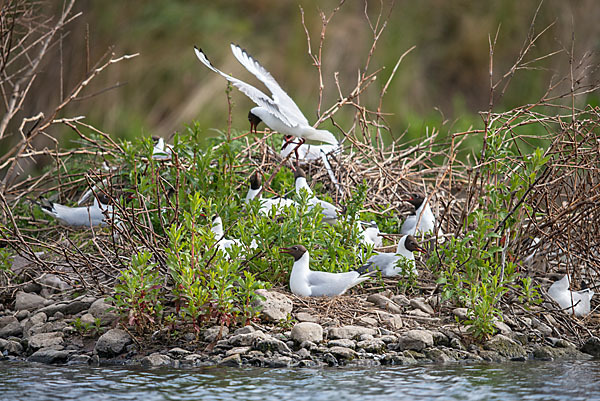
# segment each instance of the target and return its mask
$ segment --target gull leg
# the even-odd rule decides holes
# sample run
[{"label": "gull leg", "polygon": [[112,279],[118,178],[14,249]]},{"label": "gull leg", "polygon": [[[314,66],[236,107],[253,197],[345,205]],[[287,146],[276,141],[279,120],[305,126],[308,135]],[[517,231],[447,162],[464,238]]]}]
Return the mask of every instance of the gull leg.
[{"label": "gull leg", "polygon": [[296,157],[296,167],[300,166],[299,165],[299,160],[298,149],[304,144],[306,140],[303,138],[299,138],[300,140],[298,144],[294,149],[294,153]]}]

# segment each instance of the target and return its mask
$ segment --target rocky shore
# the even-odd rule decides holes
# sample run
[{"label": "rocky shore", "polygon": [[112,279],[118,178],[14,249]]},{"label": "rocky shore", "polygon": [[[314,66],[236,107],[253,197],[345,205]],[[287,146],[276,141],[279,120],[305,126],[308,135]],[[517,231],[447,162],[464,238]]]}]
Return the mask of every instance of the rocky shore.
[{"label": "rocky shore", "polygon": [[13,304],[0,305],[0,350],[4,359],[17,359],[50,364],[113,364],[182,367],[218,365],[235,366],[290,367],[406,365],[416,363],[489,362],[571,359],[587,359],[600,356],[600,340],[592,335],[578,344],[557,336],[555,328],[535,317],[529,316],[497,322],[498,333],[486,341],[474,341],[461,321],[467,311],[459,308],[447,311],[436,302],[436,298],[410,298],[382,293],[343,296],[330,299],[314,299],[298,298],[282,290],[259,290],[266,300],[260,302],[261,311],[260,320],[243,327],[229,329],[225,326],[208,327],[198,332],[177,332],[166,327],[151,334],[141,336],[127,329],[102,296],[81,295],[70,299],[61,289],[64,285],[57,276],[46,275],[39,285],[16,292]]}]

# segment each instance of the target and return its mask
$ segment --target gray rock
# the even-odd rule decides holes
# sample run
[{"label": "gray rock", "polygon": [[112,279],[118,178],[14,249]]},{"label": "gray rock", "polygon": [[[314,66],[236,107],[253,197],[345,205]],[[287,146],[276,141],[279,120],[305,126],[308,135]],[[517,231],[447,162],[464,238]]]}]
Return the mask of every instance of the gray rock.
[{"label": "gray rock", "polygon": [[32,293],[28,293],[21,291],[16,293],[15,309],[18,311],[21,310],[33,310],[38,309],[43,307],[46,301],[46,299],[36,294]]},{"label": "gray rock", "polygon": [[191,351],[186,350],[178,347],[174,347],[176,348],[173,348],[168,351],[168,354],[172,357],[180,358],[192,354]]},{"label": "gray rock", "polygon": [[390,314],[382,319],[382,322],[390,329],[395,331],[400,329],[403,327],[403,323],[402,316],[399,314]]},{"label": "gray rock", "polygon": [[432,349],[426,351],[425,353],[427,357],[428,358],[437,363],[444,363],[453,362],[456,360],[445,353],[445,352],[440,349],[436,348],[432,348]]},{"label": "gray rock", "polygon": [[311,359],[311,355],[309,351],[306,348],[302,348],[295,353],[298,358],[302,360],[309,359]]},{"label": "gray rock", "polygon": [[407,314],[411,316],[417,317],[430,318],[431,315],[419,309],[414,309],[407,311]]},{"label": "gray rock", "polygon": [[468,311],[467,308],[456,308],[451,312],[461,320],[466,320],[468,316],[467,315]]},{"label": "gray rock", "polygon": [[500,334],[507,336],[511,335],[512,333],[512,329],[505,323],[500,321],[496,321],[495,320],[494,325],[500,332]]},{"label": "gray rock", "polygon": [[46,274],[38,280],[38,282],[42,288],[40,293],[43,297],[47,297],[53,294],[62,292],[72,288],[71,286],[62,280],[57,276],[53,274]]},{"label": "gray rock", "polygon": [[361,341],[356,344],[356,347],[364,350],[367,352],[371,353],[380,354],[384,352],[386,347],[385,343],[380,339],[373,339],[371,340],[365,340]]},{"label": "gray rock", "polygon": [[351,339],[359,336],[363,334],[377,335],[377,330],[360,326],[355,326],[349,325],[347,326],[332,328],[329,331],[328,336],[333,339]]},{"label": "gray rock", "polygon": [[600,338],[594,336],[590,336],[592,337],[589,337],[581,348],[581,351],[587,354],[591,355],[595,357],[600,357]]},{"label": "gray rock", "polygon": [[362,316],[358,318],[358,322],[365,326],[367,326],[374,327],[378,325],[378,323],[377,319],[374,318],[369,316]]},{"label": "gray rock", "polygon": [[431,331],[432,337],[433,335],[434,345],[439,346],[449,346],[450,342],[448,337],[444,334],[442,332],[436,331]]},{"label": "gray rock", "polygon": [[300,348],[304,348],[310,351],[318,348],[317,344],[314,343],[310,341],[305,341],[300,344]]},{"label": "gray rock", "polygon": [[329,352],[338,359],[352,360],[353,359],[357,356],[356,352],[352,349],[338,346],[334,346],[329,348]]},{"label": "gray rock", "polygon": [[397,305],[404,306],[408,306],[410,305],[410,301],[405,295],[399,294],[400,295],[395,295],[391,297],[391,300],[397,304]]},{"label": "gray rock", "polygon": [[[203,334],[204,340],[211,343],[215,341],[228,335],[229,331],[228,327],[224,326],[223,327],[219,326],[213,326],[206,330]],[[220,338],[219,336],[220,333]]]},{"label": "gray rock", "polygon": [[372,340],[374,339],[374,336],[370,334],[361,334],[358,338],[359,341],[363,341]]},{"label": "gray rock", "polygon": [[30,316],[30,312],[27,310],[21,310],[17,312],[15,316],[17,319],[17,320],[21,321],[26,318]]},{"label": "gray rock", "polygon": [[84,313],[80,318],[81,323],[87,325],[95,325],[96,321],[94,316],[90,313]]},{"label": "gray rock", "polygon": [[144,357],[141,361],[142,366],[150,367],[165,366],[169,366],[173,363],[170,357],[156,352]]},{"label": "gray rock", "polygon": [[386,344],[394,343],[397,342],[398,338],[397,336],[387,334],[389,335],[384,335],[379,338],[382,341]]},{"label": "gray rock", "polygon": [[260,316],[266,320],[276,322],[283,320],[287,320],[288,316],[291,312],[293,307],[292,301],[285,295],[275,291],[263,289],[256,290],[256,294],[265,298],[264,300],[260,299],[257,300],[252,304],[262,310]]},{"label": "gray rock", "polygon": [[0,338],[5,338],[13,336],[17,337],[21,336],[23,332],[23,328],[21,324],[16,317],[12,316],[5,316],[0,318]]},{"label": "gray rock", "polygon": [[252,347],[257,350],[264,352],[270,351],[274,352],[276,351],[284,355],[291,354],[291,351],[287,345],[287,344],[280,340],[268,336],[265,338],[261,338],[257,339],[253,342]]},{"label": "gray rock", "polygon": [[33,353],[28,359],[28,361],[49,364],[55,364],[66,363],[70,354],[74,351],[58,350],[51,348],[42,348]]},{"label": "gray rock", "polygon": [[546,324],[535,318],[531,318],[532,323],[532,327],[535,329],[539,330],[542,335],[546,337],[551,336],[552,334],[552,328]]},{"label": "gray rock", "polygon": [[255,332],[256,330],[255,328],[249,325],[242,327],[234,331],[233,335],[248,334]]},{"label": "gray rock", "polygon": [[241,359],[240,354],[233,354],[221,360],[218,364],[224,366],[231,366],[236,367],[241,366],[242,362]]},{"label": "gray rock", "polygon": [[226,351],[225,355],[228,356],[236,354],[238,354],[242,355],[248,353],[251,349],[251,347],[249,346],[245,346],[243,347],[235,347],[227,351]]},{"label": "gray rock", "polygon": [[310,322],[302,322],[295,324],[291,331],[291,337],[295,342],[301,343],[304,341],[310,341],[316,343],[323,342],[323,328],[319,324]]},{"label": "gray rock", "polygon": [[81,354],[74,354],[70,355],[67,361],[67,365],[87,365],[91,363],[91,359],[92,359],[89,355]]},{"label": "gray rock", "polygon": [[450,341],[449,346],[455,349],[465,351],[466,349],[464,345],[462,343],[459,338],[455,337],[454,337],[450,339]]},{"label": "gray rock", "polygon": [[36,334],[30,337],[28,341],[28,345],[29,349],[33,350],[37,350],[43,348],[49,348],[62,345],[64,341],[64,333],[59,331],[55,332],[48,332],[44,333]]},{"label": "gray rock", "polygon": [[331,340],[328,342],[328,346],[333,347],[342,347],[346,348],[355,349],[356,347],[356,343],[354,340],[348,339],[334,339],[336,340]]},{"label": "gray rock", "polygon": [[23,350],[22,346],[18,341],[2,339],[0,337],[0,353],[6,352],[7,353],[11,355],[18,355],[22,354]]},{"label": "gray rock", "polygon": [[387,310],[393,313],[402,313],[402,308],[394,302],[388,298],[381,294],[372,294],[367,297],[367,301],[372,303],[385,310]]},{"label": "gray rock", "polygon": [[399,337],[397,349],[404,350],[420,351],[428,347],[432,347],[434,343],[433,339],[433,335],[429,331],[423,330],[410,330],[405,333]]},{"label": "gray rock", "polygon": [[287,356],[279,356],[272,359],[267,360],[266,362],[268,367],[278,368],[289,367],[293,366],[294,365],[294,361],[291,357]]},{"label": "gray rock", "polygon": [[312,315],[312,314],[305,312],[299,312],[297,313],[296,314],[296,319],[301,322],[308,322],[317,323],[319,322],[319,318]]},{"label": "gray rock", "polygon": [[522,357],[526,356],[526,352],[523,346],[519,344],[513,340],[501,334],[497,334],[491,339],[484,343],[484,349],[496,352],[502,356],[510,359]]},{"label": "gray rock", "polygon": [[422,300],[417,298],[418,299],[411,299],[410,301],[410,305],[414,308],[418,309],[428,314],[428,315],[432,315],[434,314],[434,310],[433,309],[429,304]]},{"label": "gray rock", "polygon": [[97,341],[95,347],[95,351],[101,356],[111,357],[118,355],[124,351],[126,346],[132,343],[132,340],[129,334],[125,331],[121,329],[116,328],[108,331],[101,336]]},{"label": "gray rock", "polygon": [[255,341],[266,339],[268,337],[261,331],[257,331],[259,330],[246,334],[238,334],[231,337],[226,341],[233,347],[239,346],[252,346]]},{"label": "gray rock", "polygon": [[118,314],[112,311],[113,306],[105,302],[105,298],[99,298],[92,303],[89,308],[88,312],[95,318],[99,318],[102,326],[110,325],[119,318]]}]

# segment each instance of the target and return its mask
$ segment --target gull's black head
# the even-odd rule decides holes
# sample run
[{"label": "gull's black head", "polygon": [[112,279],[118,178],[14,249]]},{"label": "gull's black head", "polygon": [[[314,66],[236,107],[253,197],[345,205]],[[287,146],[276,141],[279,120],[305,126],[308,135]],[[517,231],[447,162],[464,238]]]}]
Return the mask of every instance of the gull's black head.
[{"label": "gull's black head", "polygon": [[286,248],[280,248],[280,252],[283,253],[293,256],[295,261],[299,260],[307,251],[307,250],[304,246],[300,245],[293,245],[293,246]]},{"label": "gull's black head", "polygon": [[252,111],[249,111],[248,115],[248,119],[250,123],[250,132],[252,132],[256,133],[257,128],[258,124],[262,122],[262,121],[259,117],[252,113]]},{"label": "gull's black head", "polygon": [[113,203],[114,202],[113,198],[104,193],[102,193],[97,196],[99,202],[104,205],[109,205]]},{"label": "gull's black head", "polygon": [[423,203],[425,199],[422,195],[415,193],[411,193],[406,199],[406,201],[412,204],[415,208],[415,210],[419,208]]},{"label": "gull's black head", "polygon": [[299,178],[300,177],[306,178],[306,175],[303,169],[299,167],[297,167],[294,173],[294,176],[295,180]]},{"label": "gull's black head", "polygon": [[258,172],[254,172],[250,178],[250,186],[252,190],[258,190],[261,186],[261,180],[259,175]]},{"label": "gull's black head", "polygon": [[427,253],[425,249],[419,246],[416,240],[412,235],[408,235],[405,239],[404,246],[407,250],[413,252],[418,251],[423,253]]}]

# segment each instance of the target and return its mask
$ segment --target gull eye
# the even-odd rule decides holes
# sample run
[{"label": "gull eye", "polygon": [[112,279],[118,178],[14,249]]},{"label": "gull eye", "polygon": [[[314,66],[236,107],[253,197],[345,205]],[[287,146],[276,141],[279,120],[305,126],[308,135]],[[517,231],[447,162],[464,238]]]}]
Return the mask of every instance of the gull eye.
[{"label": "gull eye", "polygon": [[298,250],[298,247],[294,246],[293,248],[294,250]]}]

